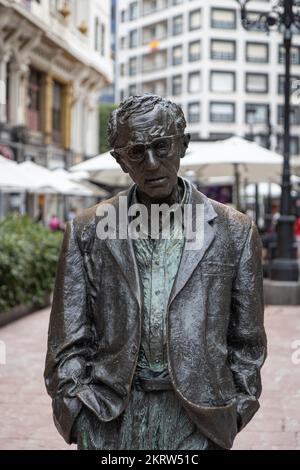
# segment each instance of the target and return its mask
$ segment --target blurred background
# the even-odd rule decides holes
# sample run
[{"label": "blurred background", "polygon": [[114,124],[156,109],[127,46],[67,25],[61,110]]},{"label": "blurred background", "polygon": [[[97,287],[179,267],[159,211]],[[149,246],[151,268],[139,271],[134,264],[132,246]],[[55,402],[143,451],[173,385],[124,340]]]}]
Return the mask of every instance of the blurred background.
[{"label": "blurred background", "polygon": [[147,92],[167,97],[181,106],[186,117],[191,143],[181,166],[181,175],[187,178],[208,196],[248,214],[257,224],[262,238],[267,330],[269,335],[270,353],[265,370],[265,384],[262,410],[237,441],[237,448],[300,448],[300,376],[299,372],[300,354],[300,283],[299,279],[300,233],[300,1],[294,0],[0,0],[0,328],[0,403],[4,424],[0,432],[0,448],[66,448],[52,426],[50,402],[41,383],[49,310],[57,261],[65,223],[83,210],[127,187],[130,183],[109,153],[106,128],[110,114],[126,97]]}]

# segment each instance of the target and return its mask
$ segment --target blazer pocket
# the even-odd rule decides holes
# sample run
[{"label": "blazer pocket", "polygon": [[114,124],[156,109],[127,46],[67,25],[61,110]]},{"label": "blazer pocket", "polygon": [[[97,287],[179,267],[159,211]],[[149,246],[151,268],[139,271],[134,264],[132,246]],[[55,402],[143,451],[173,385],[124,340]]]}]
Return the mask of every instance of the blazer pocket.
[{"label": "blazer pocket", "polygon": [[231,277],[234,275],[235,271],[235,266],[232,264],[224,263],[210,262],[206,261],[201,264],[202,267],[202,271],[204,276],[227,276]]}]

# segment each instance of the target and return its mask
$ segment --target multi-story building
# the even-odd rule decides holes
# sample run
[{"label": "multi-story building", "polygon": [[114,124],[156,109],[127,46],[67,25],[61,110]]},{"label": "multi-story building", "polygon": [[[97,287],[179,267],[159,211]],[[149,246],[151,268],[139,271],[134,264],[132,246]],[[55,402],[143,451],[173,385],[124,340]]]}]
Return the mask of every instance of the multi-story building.
[{"label": "multi-story building", "polygon": [[[111,57],[114,62],[114,75],[116,75],[115,62],[116,35],[116,6],[117,0],[111,0],[111,30],[110,41],[111,53]],[[102,103],[113,104],[115,101],[115,80],[111,85],[103,89],[101,93],[100,102]]]},{"label": "multi-story building", "polygon": [[[281,151],[283,146],[283,97],[284,52],[282,46],[282,34],[275,31],[268,35],[261,31],[246,31],[242,28],[238,3],[234,0],[119,0],[117,6],[117,38],[116,59],[118,69],[116,87],[117,91],[116,102],[132,94],[147,92],[156,93],[174,100],[182,106],[188,122],[188,127],[194,139],[224,138],[232,135],[253,136],[263,145],[268,146],[270,137],[271,148]],[[292,59],[293,89],[291,118],[292,128],[291,149],[293,154],[299,154],[300,110],[297,100],[297,89],[300,85],[300,42],[300,33],[296,31],[293,37]],[[270,10],[272,2],[267,0],[252,0],[247,4],[253,18],[257,17],[258,12]]]},{"label": "multi-story building", "polygon": [[98,99],[101,89],[112,82],[113,70],[110,49],[110,0],[0,0],[0,153],[12,154],[18,161],[30,158],[51,168],[56,166],[67,167],[87,157],[97,154],[99,150]]}]

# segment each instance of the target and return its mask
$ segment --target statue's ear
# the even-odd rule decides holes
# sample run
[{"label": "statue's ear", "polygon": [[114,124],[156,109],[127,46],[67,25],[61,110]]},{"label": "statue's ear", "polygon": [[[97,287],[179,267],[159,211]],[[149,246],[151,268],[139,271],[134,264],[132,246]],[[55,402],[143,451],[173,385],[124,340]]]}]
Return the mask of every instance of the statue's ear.
[{"label": "statue's ear", "polygon": [[184,134],[183,139],[182,137],[183,150],[181,157],[182,158],[184,157],[189,144],[190,140],[191,137],[189,133],[185,133],[187,134]]},{"label": "statue's ear", "polygon": [[120,166],[122,170],[124,173],[128,173],[129,171],[126,165],[120,156],[116,151],[110,151],[110,153],[115,159]]},{"label": "statue's ear", "polygon": [[187,150],[190,140],[191,136],[190,133],[186,133],[184,136],[183,141],[185,147]]}]

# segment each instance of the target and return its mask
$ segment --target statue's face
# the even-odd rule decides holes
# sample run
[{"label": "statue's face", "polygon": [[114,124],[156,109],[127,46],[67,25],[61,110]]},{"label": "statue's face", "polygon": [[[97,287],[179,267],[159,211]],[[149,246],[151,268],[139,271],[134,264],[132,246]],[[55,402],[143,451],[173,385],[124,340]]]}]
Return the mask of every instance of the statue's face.
[{"label": "statue's face", "polygon": [[151,200],[163,200],[168,198],[177,184],[177,176],[180,164],[180,159],[184,154],[185,149],[184,144],[185,137],[180,136],[177,132],[174,123],[168,124],[166,118],[165,111],[156,106],[153,110],[147,113],[130,117],[125,124],[119,127],[119,133],[114,151],[124,172],[128,172],[132,179],[137,185],[141,193],[145,195]]}]

